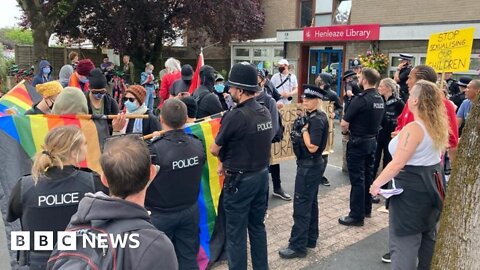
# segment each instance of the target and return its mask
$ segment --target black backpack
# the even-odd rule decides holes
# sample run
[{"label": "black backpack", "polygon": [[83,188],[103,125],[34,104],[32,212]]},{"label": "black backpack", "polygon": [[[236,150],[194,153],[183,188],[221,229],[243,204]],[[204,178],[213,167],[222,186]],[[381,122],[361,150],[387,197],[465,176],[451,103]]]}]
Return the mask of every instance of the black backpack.
[{"label": "black backpack", "polygon": [[94,223],[76,226],[71,226],[65,230],[76,233],[76,250],[69,251],[65,250],[58,250],[58,243],[51,255],[47,265],[47,270],[69,270],[73,269],[78,270],[112,270],[123,269],[124,248],[115,248],[110,239],[108,242],[108,248],[96,248],[92,247],[87,243],[86,247],[83,246],[83,236],[88,234],[90,239],[97,239],[99,234],[111,234],[115,237],[119,237],[122,239],[126,239],[125,242],[128,246],[128,235],[123,234],[143,229],[156,229],[153,225],[147,221],[142,219],[137,219],[133,220],[115,220],[115,222],[101,223]]}]

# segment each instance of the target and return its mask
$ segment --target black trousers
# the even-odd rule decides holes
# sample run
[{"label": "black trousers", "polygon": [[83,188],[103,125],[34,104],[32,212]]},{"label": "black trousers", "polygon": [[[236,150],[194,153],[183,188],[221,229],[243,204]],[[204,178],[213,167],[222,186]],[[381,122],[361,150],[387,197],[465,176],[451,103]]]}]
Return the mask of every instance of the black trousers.
[{"label": "black trousers", "polygon": [[[226,174],[223,193],[224,205],[226,220],[226,248],[228,260],[228,266],[230,270],[243,270],[247,269],[247,227],[249,236],[252,262],[253,269],[268,269],[267,240],[264,219],[266,208],[266,202],[268,186],[268,168],[255,172],[232,175]],[[236,177],[236,188],[230,191],[226,189],[232,177]]]},{"label": "black trousers", "polygon": [[[378,172],[379,167],[380,165],[380,161],[382,158],[383,153],[383,157],[382,168],[385,168],[392,159],[392,157],[388,149],[388,146],[391,140],[391,132],[385,131],[382,129],[379,133],[377,137],[377,145],[375,153],[375,157],[373,173],[373,177],[375,178]],[[383,188],[387,188],[389,184],[386,184],[381,187]]]},{"label": "black trousers", "polygon": [[171,213],[152,211],[151,218],[153,225],[159,230],[164,232],[171,240],[174,246],[179,266],[179,269],[199,269],[197,261],[197,255],[199,247],[199,210],[196,202],[195,204],[188,208],[177,212],[171,212]]},{"label": "black trousers", "polygon": [[294,224],[291,231],[291,235],[289,241],[289,248],[301,252],[305,252],[307,245],[315,245],[319,237],[318,218],[319,214],[318,205],[318,197],[317,199],[319,185],[322,177],[322,164],[318,164],[317,166],[305,167],[297,164],[297,169],[295,181],[295,186],[293,208],[293,216]]},{"label": "black trousers", "polygon": [[281,188],[280,169],[280,165],[278,164],[273,164],[269,166],[269,169],[271,176],[274,190]]},{"label": "black trousers", "polygon": [[372,213],[372,202],[369,190],[373,180],[374,155],[376,148],[376,137],[367,139],[351,138],[350,139],[347,144],[347,163],[349,176],[351,184],[350,201],[350,211],[349,216],[358,220],[363,220],[366,214]]}]

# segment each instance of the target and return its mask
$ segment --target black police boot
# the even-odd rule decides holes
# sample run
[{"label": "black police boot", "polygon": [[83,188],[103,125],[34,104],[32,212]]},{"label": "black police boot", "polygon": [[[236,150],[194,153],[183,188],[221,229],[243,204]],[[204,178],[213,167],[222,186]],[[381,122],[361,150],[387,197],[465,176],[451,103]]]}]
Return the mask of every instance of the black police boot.
[{"label": "black police boot", "polygon": [[345,216],[338,219],[339,223],[346,226],[364,226],[364,221],[353,218],[349,216]]},{"label": "black police boot", "polygon": [[279,188],[274,189],[274,190],[272,194],[272,195],[280,198],[286,201],[290,201],[291,200],[291,196],[289,194],[285,193],[283,189],[281,187]]},{"label": "black police boot", "polygon": [[328,179],[324,176],[322,176],[322,178],[320,182],[321,184],[325,186],[329,186],[331,185]]},{"label": "black police boot", "polygon": [[380,198],[377,196],[372,196],[372,203],[376,204],[380,203]]},{"label": "black police boot", "polygon": [[279,252],[279,256],[284,259],[302,258],[306,257],[306,252],[300,252],[289,248],[284,248],[286,249],[281,249]]}]

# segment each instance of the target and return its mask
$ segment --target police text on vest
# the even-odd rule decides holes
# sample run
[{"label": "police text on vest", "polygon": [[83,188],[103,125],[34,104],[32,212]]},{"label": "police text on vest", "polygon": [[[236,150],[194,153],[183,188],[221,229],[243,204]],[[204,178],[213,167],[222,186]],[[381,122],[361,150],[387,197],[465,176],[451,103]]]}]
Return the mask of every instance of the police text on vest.
[{"label": "police text on vest", "polygon": [[38,196],[38,205],[39,207],[44,206],[52,206],[61,205],[74,204],[78,204],[79,202],[79,194],[78,192],[74,192],[72,193],[54,194],[46,195],[42,195]]},{"label": "police text on vest", "polygon": [[172,170],[181,169],[194,166],[199,165],[199,158],[200,157],[196,156],[194,157],[193,157],[186,159],[174,161],[172,163]]},{"label": "police text on vest", "polygon": [[257,125],[257,131],[263,131],[272,129],[272,123],[270,120],[269,122],[261,123]]}]

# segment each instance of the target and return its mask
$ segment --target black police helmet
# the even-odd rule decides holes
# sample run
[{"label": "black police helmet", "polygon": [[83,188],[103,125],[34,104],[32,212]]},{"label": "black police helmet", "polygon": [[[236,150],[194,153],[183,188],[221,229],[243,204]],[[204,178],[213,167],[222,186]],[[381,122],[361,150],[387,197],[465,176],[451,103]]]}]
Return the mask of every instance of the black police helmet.
[{"label": "black police helmet", "polygon": [[226,85],[248,91],[253,92],[257,92],[262,91],[258,85],[257,76],[257,71],[255,67],[247,63],[236,63],[232,68]]},{"label": "black police helmet", "polygon": [[325,84],[329,86],[333,83],[333,76],[331,74],[325,73],[320,73],[319,76],[323,82]]}]

